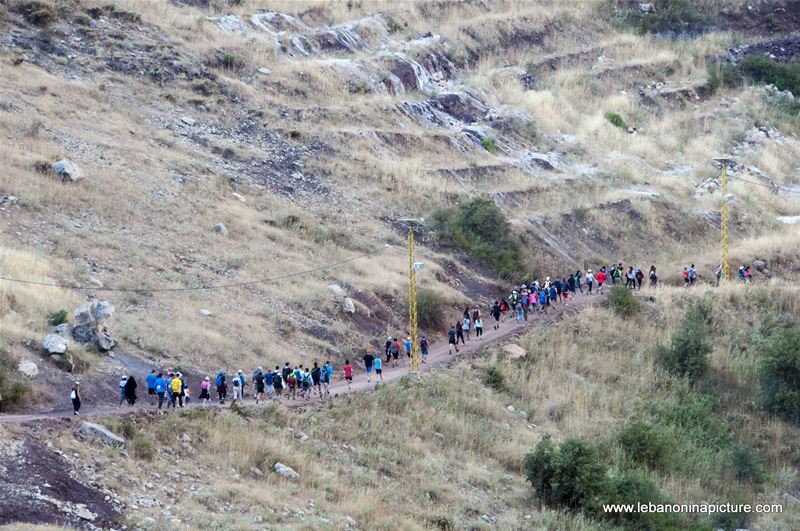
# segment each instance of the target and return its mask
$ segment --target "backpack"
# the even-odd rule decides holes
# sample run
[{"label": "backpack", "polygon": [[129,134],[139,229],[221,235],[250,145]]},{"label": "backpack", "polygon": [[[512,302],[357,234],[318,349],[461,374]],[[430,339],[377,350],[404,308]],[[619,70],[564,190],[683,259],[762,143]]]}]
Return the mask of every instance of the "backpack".
[{"label": "backpack", "polygon": [[72,389],[71,393],[70,394],[70,399],[72,400],[76,400],[77,398],[77,393],[75,389]]},{"label": "backpack", "polygon": [[393,342],[390,347],[390,352],[391,354],[395,354],[398,353],[398,344],[395,342]]},{"label": "backpack", "polygon": [[218,374],[216,378],[216,386],[221,386],[223,382],[223,376],[222,374]]},{"label": "backpack", "polygon": [[237,375],[236,377],[232,378],[232,383],[233,387],[239,387],[241,383],[241,382]]}]

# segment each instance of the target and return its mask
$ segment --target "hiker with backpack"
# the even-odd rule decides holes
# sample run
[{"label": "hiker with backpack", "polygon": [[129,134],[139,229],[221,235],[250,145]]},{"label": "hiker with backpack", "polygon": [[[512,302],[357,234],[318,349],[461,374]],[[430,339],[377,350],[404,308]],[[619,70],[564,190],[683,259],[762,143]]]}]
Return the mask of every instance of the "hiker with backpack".
[{"label": "hiker with backpack", "polygon": [[642,272],[641,268],[637,267],[634,274],[638,290],[641,290],[641,285],[644,277],[644,273]]},{"label": "hiker with backpack", "polygon": [[496,331],[499,327],[501,314],[501,310],[499,301],[495,300],[494,304],[490,312],[491,316],[495,319],[495,324],[494,322],[493,327]]},{"label": "hiker with backpack", "polygon": [[210,377],[206,376],[201,383],[201,392],[199,398],[204,408],[210,406]]},{"label": "hiker with backpack", "polygon": [[690,286],[694,286],[696,282],[697,278],[697,271],[694,264],[691,264],[691,266],[688,271],[688,275],[689,281]]},{"label": "hiker with backpack", "polygon": [[302,374],[302,382],[303,392],[306,400],[310,400],[313,386],[313,379],[307,366]]},{"label": "hiker with backpack", "polygon": [[240,375],[241,371],[238,372],[231,375],[231,385],[233,397],[232,400],[232,404],[238,400],[242,400],[242,388]]},{"label": "hiker with backpack", "polygon": [[255,372],[253,378],[255,390],[255,401],[257,405],[264,398],[265,386],[265,378],[263,370],[261,367],[258,367]]},{"label": "hiker with backpack", "polygon": [[157,397],[158,406],[158,410],[161,410],[165,399],[166,387],[166,382],[163,376],[163,373],[159,373],[156,379],[155,386],[155,390]]},{"label": "hiker with backpack", "polygon": [[150,374],[147,375],[146,380],[147,387],[148,391],[148,398],[150,405],[154,405],[156,396],[155,391],[155,382],[157,377],[155,369],[152,369]]},{"label": "hiker with backpack", "polygon": [[240,388],[240,398],[242,402],[244,402],[245,394],[246,379],[241,369],[239,369],[236,376],[239,378]]},{"label": "hiker with backpack", "polygon": [[274,388],[277,399],[281,401],[284,385],[283,378],[280,371],[280,368],[277,364],[274,371],[272,374],[272,384]]},{"label": "hiker with backpack", "polygon": [[353,378],[353,370],[352,366],[349,361],[349,359],[346,359],[344,364],[343,369],[344,376],[348,386],[348,391],[351,390],[351,386]]},{"label": "hiker with backpack", "polygon": [[420,342],[421,362],[426,363],[429,352],[429,344],[427,339],[425,335],[422,335]]},{"label": "hiker with backpack", "polygon": [[313,367],[311,371],[312,385],[313,385],[312,389],[315,390],[320,398],[322,397],[321,381],[322,369],[318,366],[318,362],[314,361]]},{"label": "hiker with backpack", "polygon": [[409,335],[407,338],[404,345],[407,356],[410,364],[410,360],[412,351],[412,345],[411,338]]},{"label": "hiker with backpack", "polygon": [[226,377],[223,370],[220,370],[216,378],[215,383],[219,401],[220,404],[224,404],[227,397],[227,392]]},{"label": "hiker with backpack", "polygon": [[649,273],[650,287],[656,287],[658,279],[655,265],[651,265],[651,267]]},{"label": "hiker with backpack", "polygon": [[368,382],[371,382],[371,377],[375,358],[370,351],[366,351],[368,352],[363,356],[363,359],[368,378],[367,379]]},{"label": "hiker with backpack", "polygon": [[451,353],[454,347],[457,354],[459,350],[458,348],[456,325],[452,326],[448,333],[449,354],[453,354]]},{"label": "hiker with backpack", "polygon": [[398,341],[394,337],[389,348],[389,352],[391,357],[391,361],[393,368],[398,366],[399,353],[400,347]]},{"label": "hiker with backpack", "polygon": [[581,284],[582,280],[582,275],[580,270],[577,270],[574,276],[573,276],[575,283],[576,289],[583,293],[583,289]]},{"label": "hiker with backpack", "polygon": [[500,323],[504,323],[506,319],[508,310],[508,303],[505,298],[500,300],[500,304],[501,318]]},{"label": "hiker with backpack", "polygon": [[73,407],[73,415],[77,416],[81,407],[80,384],[79,380],[75,382],[70,393],[70,397]]},{"label": "hiker with backpack", "polygon": [[127,383],[128,377],[123,375],[120,380],[118,385],[119,389],[119,397],[118,408],[122,406],[122,404],[125,400],[125,388]]}]

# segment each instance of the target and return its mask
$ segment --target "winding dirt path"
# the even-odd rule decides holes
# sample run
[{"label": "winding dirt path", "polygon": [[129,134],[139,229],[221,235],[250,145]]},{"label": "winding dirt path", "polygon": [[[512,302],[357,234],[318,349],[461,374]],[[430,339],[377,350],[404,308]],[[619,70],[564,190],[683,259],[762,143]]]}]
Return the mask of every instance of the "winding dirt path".
[{"label": "winding dirt path", "polygon": [[[490,315],[483,318],[486,326],[482,339],[468,339],[465,345],[459,345],[459,353],[449,354],[447,342],[441,342],[431,345],[427,362],[422,365],[422,372],[427,373],[439,368],[446,367],[458,361],[479,356],[488,347],[504,343],[536,326],[549,326],[587,306],[594,304],[605,298],[604,294],[588,296],[579,294],[566,305],[550,306],[547,315],[529,314],[529,321],[519,324],[509,317],[496,331],[492,328],[494,320]],[[323,400],[315,396],[308,400],[281,400],[285,406],[301,408],[318,407],[345,395],[372,391],[378,382],[373,372],[373,380],[368,383],[365,371],[354,375],[352,384],[348,386],[340,369],[334,374],[335,382],[330,385],[330,397]],[[125,406],[118,408],[113,405],[83,405],[79,418],[93,418],[114,415],[124,415],[134,412],[155,410],[144,395],[133,408]],[[0,415],[0,423],[23,424],[44,421],[51,419],[73,417],[71,404],[65,399],[65,409],[48,412]],[[401,365],[396,368],[389,367],[384,359],[382,384],[393,383],[409,373],[409,363],[406,357],[401,355]],[[254,406],[255,402],[252,397],[252,384],[248,384],[246,389],[248,396],[243,405]],[[213,407],[219,408],[229,407],[230,402],[223,406],[213,401]],[[200,407],[196,398],[190,407]],[[354,366],[362,363],[361,359],[353,360]],[[382,355],[382,344],[378,350]],[[110,398],[114,402],[117,396]]]}]

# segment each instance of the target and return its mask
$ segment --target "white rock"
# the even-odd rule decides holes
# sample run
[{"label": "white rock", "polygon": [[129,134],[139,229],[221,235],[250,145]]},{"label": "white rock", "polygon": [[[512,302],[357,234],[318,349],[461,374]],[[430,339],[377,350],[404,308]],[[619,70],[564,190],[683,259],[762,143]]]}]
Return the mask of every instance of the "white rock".
[{"label": "white rock", "polygon": [[343,301],[342,306],[343,310],[348,313],[353,314],[357,311],[356,310],[354,303],[352,299],[348,297],[345,297]]},{"label": "white rock", "polygon": [[228,234],[228,230],[226,226],[222,223],[218,223],[213,226],[213,228],[214,232],[222,235],[225,236]]},{"label": "white rock", "polygon": [[272,71],[267,68],[262,67],[258,69],[258,73],[262,74],[263,75],[270,75]]},{"label": "white rock", "polygon": [[52,165],[53,172],[60,176],[65,182],[74,182],[84,177],[84,173],[77,164],[69,160],[65,159],[54,162]]},{"label": "white rock", "polygon": [[125,444],[125,440],[112,432],[102,425],[89,422],[82,422],[81,429],[88,434],[98,438],[105,444],[117,446],[122,446]]},{"label": "white rock", "polygon": [[246,200],[243,196],[235,192],[232,192],[231,195],[235,198],[244,203]]},{"label": "white rock", "polygon": [[510,412],[514,412],[515,410],[515,409],[513,405],[509,405],[505,408]]},{"label": "white rock", "polygon": [[199,311],[199,315],[203,317],[212,317],[213,315],[213,313],[209,310],[206,309],[202,309]]},{"label": "white rock", "polygon": [[262,477],[265,475],[264,474],[259,468],[255,467],[251,467],[250,470],[251,475],[255,477]]},{"label": "white rock", "polygon": [[524,357],[526,355],[526,351],[521,347],[515,344],[508,344],[502,347],[503,351],[505,351],[510,359],[516,359]]},{"label": "white rock", "polygon": [[37,364],[32,361],[26,359],[22,359],[19,363],[17,371],[22,374],[28,378],[32,379],[37,377],[39,373]]},{"label": "white rock", "polygon": [[185,115],[180,118],[181,122],[189,126],[191,126],[195,125],[196,121],[190,117]]},{"label": "white rock", "polygon": [[800,215],[796,216],[778,216],[777,219],[780,222],[786,224],[795,224],[800,223]]},{"label": "white rock", "polygon": [[69,340],[62,336],[57,334],[48,334],[43,341],[43,348],[50,354],[61,354],[65,353],[69,345]]},{"label": "white rock", "polygon": [[333,292],[333,293],[336,299],[340,300],[346,297],[346,292],[342,287],[337,284],[332,284],[327,287]]},{"label": "white rock", "polygon": [[295,471],[290,467],[289,467],[279,462],[273,465],[272,469],[275,473],[284,478],[293,480],[300,479],[300,474]]},{"label": "white rock", "polygon": [[75,510],[75,515],[84,520],[90,521],[94,521],[97,516],[84,506],[80,506]]}]

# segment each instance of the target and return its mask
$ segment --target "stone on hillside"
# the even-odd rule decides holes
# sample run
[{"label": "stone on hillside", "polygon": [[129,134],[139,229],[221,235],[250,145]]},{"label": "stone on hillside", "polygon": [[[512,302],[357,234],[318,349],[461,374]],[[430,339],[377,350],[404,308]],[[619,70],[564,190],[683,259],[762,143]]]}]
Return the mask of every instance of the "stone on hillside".
[{"label": "stone on hillside", "polygon": [[84,174],[77,164],[67,159],[63,159],[55,162],[52,165],[53,172],[61,177],[64,182],[74,182],[84,177]]},{"label": "stone on hillside", "polygon": [[780,222],[786,224],[796,224],[800,223],[800,215],[796,216],[778,216],[777,219]]},{"label": "stone on hillside", "polygon": [[766,266],[765,262],[761,260],[753,260],[752,265],[757,271],[762,272],[763,272]]},{"label": "stone on hillside", "polygon": [[76,509],[74,513],[75,515],[83,520],[89,521],[93,521],[96,519],[96,515],[86,507],[80,504]]},{"label": "stone on hillside", "polygon": [[51,354],[63,354],[67,349],[69,345],[69,340],[62,336],[57,334],[48,334],[44,339],[42,344],[45,351]]},{"label": "stone on hillside", "polygon": [[337,300],[343,300],[346,296],[346,291],[342,287],[337,284],[332,284],[328,286],[329,290],[333,292],[334,296]]},{"label": "stone on hillside", "polygon": [[255,467],[250,467],[250,472],[253,477],[255,477],[259,478],[264,476],[264,474],[259,468]]},{"label": "stone on hillside", "polygon": [[81,430],[90,435],[97,438],[105,444],[115,446],[122,446],[125,444],[125,440],[112,432],[104,426],[99,424],[88,422],[83,422],[81,426]]},{"label": "stone on hillside", "polygon": [[228,234],[228,230],[226,226],[222,223],[218,223],[212,226],[215,233],[225,236]]},{"label": "stone on hillside", "polygon": [[75,320],[75,325],[72,329],[72,338],[78,342],[83,344],[88,343],[94,343],[100,350],[105,351],[112,350],[117,343],[108,333],[104,325],[114,312],[114,307],[107,301],[94,300],[75,310],[74,314]]},{"label": "stone on hillside", "polygon": [[17,197],[12,195],[7,195],[9,196],[4,196],[0,197],[0,205],[5,205],[12,206],[17,204],[18,203],[18,199]]},{"label": "stone on hillside", "polygon": [[342,306],[343,310],[347,313],[353,314],[357,311],[356,310],[354,303],[352,299],[348,297],[345,297],[343,301]]},{"label": "stone on hillside", "polygon": [[548,419],[554,422],[562,420],[564,415],[564,410],[561,404],[555,401],[551,400],[546,400],[544,406],[545,404],[545,409]]},{"label": "stone on hillside", "polygon": [[240,194],[236,193],[237,192],[232,192],[231,195],[235,198],[244,203],[246,201],[245,197]]},{"label": "stone on hillside", "polygon": [[180,119],[182,123],[187,124],[185,125],[191,126],[195,125],[196,121],[190,117],[188,116],[182,116]]},{"label": "stone on hillside", "polygon": [[199,311],[199,315],[203,317],[212,317],[213,315],[213,313],[209,310],[206,309],[202,309]]},{"label": "stone on hillside", "polygon": [[309,440],[311,438],[307,434],[301,431],[298,431],[294,433],[295,440],[296,439],[300,442],[305,442]]},{"label": "stone on hillside", "polygon": [[28,378],[32,379],[37,377],[39,373],[37,364],[30,360],[24,359],[19,362],[17,371],[23,375]]},{"label": "stone on hillside", "polygon": [[503,351],[505,351],[510,359],[518,359],[523,357],[526,355],[526,351],[521,347],[515,344],[508,344],[502,347]]},{"label": "stone on hillside", "polygon": [[294,480],[300,479],[300,474],[291,468],[279,462],[273,465],[272,469],[275,473],[284,478]]},{"label": "stone on hillside", "polygon": [[258,73],[264,75],[270,75],[272,71],[267,68],[262,67],[258,69]]},{"label": "stone on hillside", "polygon": [[67,338],[71,337],[71,333],[72,327],[67,323],[63,323],[54,327],[52,333]]}]

